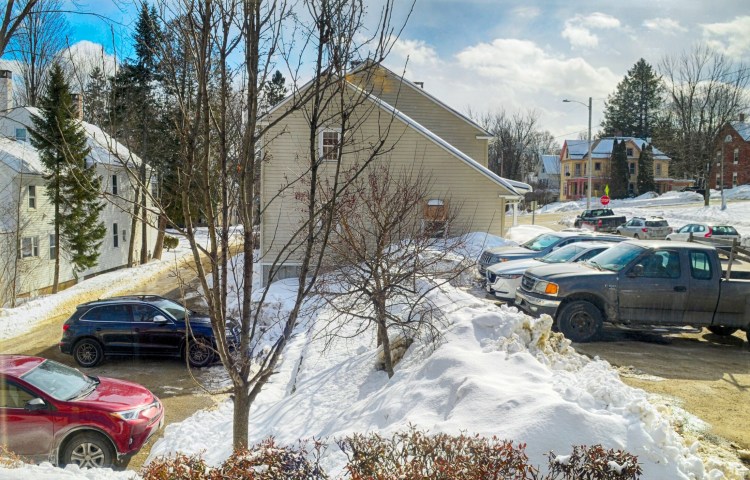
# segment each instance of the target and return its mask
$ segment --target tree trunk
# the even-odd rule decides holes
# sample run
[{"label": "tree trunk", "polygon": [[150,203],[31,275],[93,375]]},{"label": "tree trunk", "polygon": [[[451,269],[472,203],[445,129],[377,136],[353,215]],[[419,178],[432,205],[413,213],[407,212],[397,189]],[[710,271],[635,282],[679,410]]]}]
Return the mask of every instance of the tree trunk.
[{"label": "tree trunk", "polygon": [[131,218],[131,232],[129,241],[128,254],[128,260],[127,264],[128,268],[134,267],[135,258],[134,251],[136,239],[136,231],[138,223],[137,222],[139,211],[139,204],[138,200],[140,196],[140,187],[136,187],[135,192],[133,206],[133,214]]},{"label": "tree trunk", "polygon": [[148,224],[147,213],[148,215],[147,202],[147,198],[146,169],[146,165],[144,160],[142,160],[140,168],[141,190],[141,199],[140,197],[142,214],[141,225],[141,245],[140,260],[142,265],[148,262],[148,241],[147,236],[148,232],[147,228]]},{"label": "tree trunk", "polygon": [[386,303],[385,299],[378,296],[373,297],[373,304],[376,317],[375,320],[378,326],[378,341],[381,346],[382,344],[383,352],[384,368],[390,379],[394,374],[390,344],[388,336],[387,324]]},{"label": "tree trunk", "polygon": [[154,259],[161,259],[162,255],[163,247],[163,243],[165,234],[165,230],[167,225],[167,219],[166,215],[162,212],[160,212],[159,217],[157,237],[155,242],[153,256]]},{"label": "tree trunk", "polygon": [[58,292],[59,282],[60,258],[61,243],[60,240],[60,195],[59,178],[55,194],[55,201],[54,226],[54,233],[56,242],[55,257],[52,292],[54,294]]},{"label": "tree trunk", "polygon": [[242,385],[242,387],[233,389],[234,396],[233,400],[234,404],[233,433],[233,449],[236,450],[248,447],[250,398],[249,390],[247,385]]}]

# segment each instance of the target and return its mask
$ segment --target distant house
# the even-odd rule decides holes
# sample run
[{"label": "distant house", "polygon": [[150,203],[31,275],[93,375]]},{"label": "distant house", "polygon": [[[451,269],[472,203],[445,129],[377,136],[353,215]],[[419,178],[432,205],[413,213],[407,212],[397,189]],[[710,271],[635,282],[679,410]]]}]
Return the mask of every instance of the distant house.
[{"label": "distant house", "polygon": [[[531,188],[528,184],[502,178],[488,169],[488,146],[492,135],[472,120],[446,105],[415,83],[406,80],[384,67],[378,65],[362,76],[356,70],[346,77],[344,86],[351,92],[366,92],[366,101],[357,107],[354,115],[362,118],[347,135],[352,145],[341,160],[344,165],[353,165],[357,160],[357,153],[386,132],[386,150],[390,153],[380,161],[387,161],[399,171],[405,168],[419,168],[430,173],[432,182],[430,198],[424,198],[425,222],[429,221],[428,213],[448,198],[462,209],[459,220],[466,223],[466,228],[502,235],[513,217],[507,218],[506,207],[516,205]],[[307,158],[308,134],[305,107],[287,116],[268,132],[264,150],[266,157],[262,165],[262,204],[266,206],[261,225],[260,246],[264,282],[268,277],[271,261],[279,255],[281,247],[299,226],[301,218],[292,193],[283,190],[289,181],[288,174],[298,168],[300,158]],[[333,117],[331,126],[321,128],[318,133],[319,155],[324,166],[328,155],[326,145],[336,145],[342,140]],[[291,257],[286,260],[278,278],[293,276],[298,272],[299,259]],[[265,121],[272,122],[276,114],[283,111],[292,97],[288,97],[267,114]]]},{"label": "distant house", "polygon": [[[722,130],[717,140],[715,161],[711,165],[709,178],[714,180],[712,187],[719,189],[722,185],[726,188],[734,187],[739,185],[750,184],[750,123],[745,121],[745,115],[741,114],[738,121],[728,123]],[[721,175],[721,158],[723,150],[724,156],[723,181]],[[728,142],[724,142],[728,136],[732,139]]]},{"label": "distant house", "polygon": [[[643,146],[648,144],[647,140],[633,137],[608,137],[592,140],[591,156],[592,172],[591,178],[592,182],[593,197],[603,196],[605,187],[609,183],[611,168],[612,152],[615,140],[619,142],[626,141],[626,147],[629,175],[628,191],[634,194],[646,193],[637,191],[638,160]],[[588,140],[565,140],[559,159],[561,168],[560,187],[560,200],[577,200],[586,196],[588,177]],[[672,178],[669,175],[669,163],[671,159],[657,148],[653,147],[653,174],[658,194],[692,185],[693,180]]]},{"label": "distant house", "polygon": [[559,199],[560,187],[560,156],[555,154],[542,154],[538,156],[538,160],[535,164],[533,169],[527,176],[527,181],[536,189],[532,195],[538,202],[548,203]]},{"label": "distant house", "polygon": [[[40,160],[38,151],[30,144],[30,131],[33,116],[39,113],[37,109],[28,107],[11,107],[11,73],[0,70],[0,306],[13,297],[32,296],[46,292],[53,282],[54,254],[60,243],[55,237],[53,223],[54,207],[46,195],[45,170]],[[105,205],[100,217],[107,230],[102,246],[97,266],[79,274],[83,278],[122,267],[127,265],[129,241],[133,234],[140,240],[140,221],[135,232],[131,230],[131,216],[134,191],[129,170],[140,163],[140,159],[97,127],[86,122],[81,122],[91,151],[86,163],[95,165],[102,184],[102,201]],[[61,251],[60,282],[61,288],[74,284],[76,280],[65,251]],[[146,227],[150,257],[156,237],[156,228]]]}]

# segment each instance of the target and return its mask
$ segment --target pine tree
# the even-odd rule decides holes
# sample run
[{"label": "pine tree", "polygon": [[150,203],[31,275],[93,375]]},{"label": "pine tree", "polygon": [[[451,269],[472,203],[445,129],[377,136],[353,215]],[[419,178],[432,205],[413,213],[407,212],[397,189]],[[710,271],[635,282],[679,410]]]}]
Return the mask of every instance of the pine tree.
[{"label": "pine tree", "polygon": [[108,122],[108,98],[110,93],[107,79],[101,69],[98,66],[93,69],[89,75],[90,79],[85,91],[84,100],[84,119],[88,122],[106,129]]},{"label": "pine tree", "polygon": [[615,139],[612,151],[611,164],[612,164],[610,184],[610,198],[617,199],[626,198],[628,191],[628,177],[629,175],[628,168],[626,144],[625,140],[619,142]]},{"label": "pine tree", "polygon": [[276,70],[270,81],[266,82],[263,86],[263,99],[262,101],[264,113],[268,111],[286,97],[288,90],[285,84],[285,79],[280,71]]},{"label": "pine tree", "polygon": [[641,138],[651,138],[658,121],[658,115],[664,101],[664,89],[661,78],[644,59],[640,59],[627,73],[623,80],[618,84],[614,93],[608,96],[605,106],[604,118],[602,122],[603,130],[600,136],[629,136]]},{"label": "pine tree", "polygon": [[637,192],[641,194],[651,191],[655,191],[656,189],[654,178],[653,149],[651,145],[643,144],[641,150],[638,161]]},{"label": "pine tree", "polygon": [[100,247],[106,231],[98,217],[104,205],[98,200],[101,191],[100,184],[93,165],[87,167],[86,158],[90,152],[85,134],[76,116],[70,93],[70,86],[66,81],[61,67],[57,62],[51,69],[47,92],[41,100],[40,116],[33,117],[34,126],[31,130],[31,143],[38,151],[45,169],[46,191],[54,206],[53,224],[59,248],[55,250],[55,266],[53,282],[53,292],[57,292],[59,280],[60,251],[64,250],[70,257],[75,275],[97,264]]}]

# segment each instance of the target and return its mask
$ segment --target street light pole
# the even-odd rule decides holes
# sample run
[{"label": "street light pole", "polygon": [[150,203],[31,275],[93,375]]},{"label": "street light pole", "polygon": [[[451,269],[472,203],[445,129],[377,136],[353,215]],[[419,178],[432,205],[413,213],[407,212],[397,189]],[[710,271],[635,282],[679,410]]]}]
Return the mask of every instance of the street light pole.
[{"label": "street light pole", "polygon": [[568,103],[578,103],[588,108],[588,134],[587,141],[588,145],[587,182],[586,209],[589,210],[591,206],[592,182],[593,169],[592,154],[591,126],[592,116],[592,97],[588,97],[588,104],[575,100],[563,99],[563,102]]},{"label": "street light pole", "polygon": [[726,145],[732,142],[732,136],[728,134],[723,140],[721,150],[720,174],[721,182],[721,211],[726,210],[726,200],[724,188],[724,167],[725,145]]}]

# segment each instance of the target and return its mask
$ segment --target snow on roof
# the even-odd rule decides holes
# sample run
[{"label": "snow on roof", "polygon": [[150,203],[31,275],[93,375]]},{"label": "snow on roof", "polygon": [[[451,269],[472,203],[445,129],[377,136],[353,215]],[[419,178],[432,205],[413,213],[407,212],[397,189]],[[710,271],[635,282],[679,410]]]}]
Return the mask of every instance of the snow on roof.
[{"label": "snow on roof", "polygon": [[[650,144],[647,140],[636,137],[606,137],[592,140],[592,158],[610,158],[615,140],[620,141],[624,140],[635,145],[640,150],[644,144]],[[565,140],[570,158],[579,159],[586,158],[588,151],[588,144],[587,140],[579,140]],[[669,160],[670,158],[652,144],[654,158],[658,159]]]},{"label": "snow on roof", "polygon": [[352,84],[348,84],[354,89],[365,95],[372,101],[385,110],[391,113],[396,117],[463,161],[470,166],[491,180],[507,189],[511,194],[520,195],[532,191],[532,187],[526,183],[508,179],[499,176],[470,157],[462,152],[452,145],[396,108],[390,105],[374,95],[370,95],[360,88]]},{"label": "snow on roof", "polygon": [[549,155],[545,154],[541,156],[545,173],[554,175],[556,174],[560,174],[560,157],[557,155]]},{"label": "snow on roof", "polygon": [[[98,127],[87,122],[80,122],[87,137],[87,144],[91,151],[87,160],[102,164],[133,167],[140,164],[140,159],[128,149]],[[40,174],[44,172],[44,168],[42,164],[37,150],[29,142],[20,142],[6,138],[0,138],[0,160],[18,173],[35,174]],[[29,118],[40,115],[39,109],[34,107],[23,107],[28,113]],[[25,124],[19,120],[14,119],[17,123]]]},{"label": "snow on roof", "polygon": [[732,122],[731,125],[735,130],[743,139],[745,142],[750,141],[750,123],[746,122],[741,122]]}]

